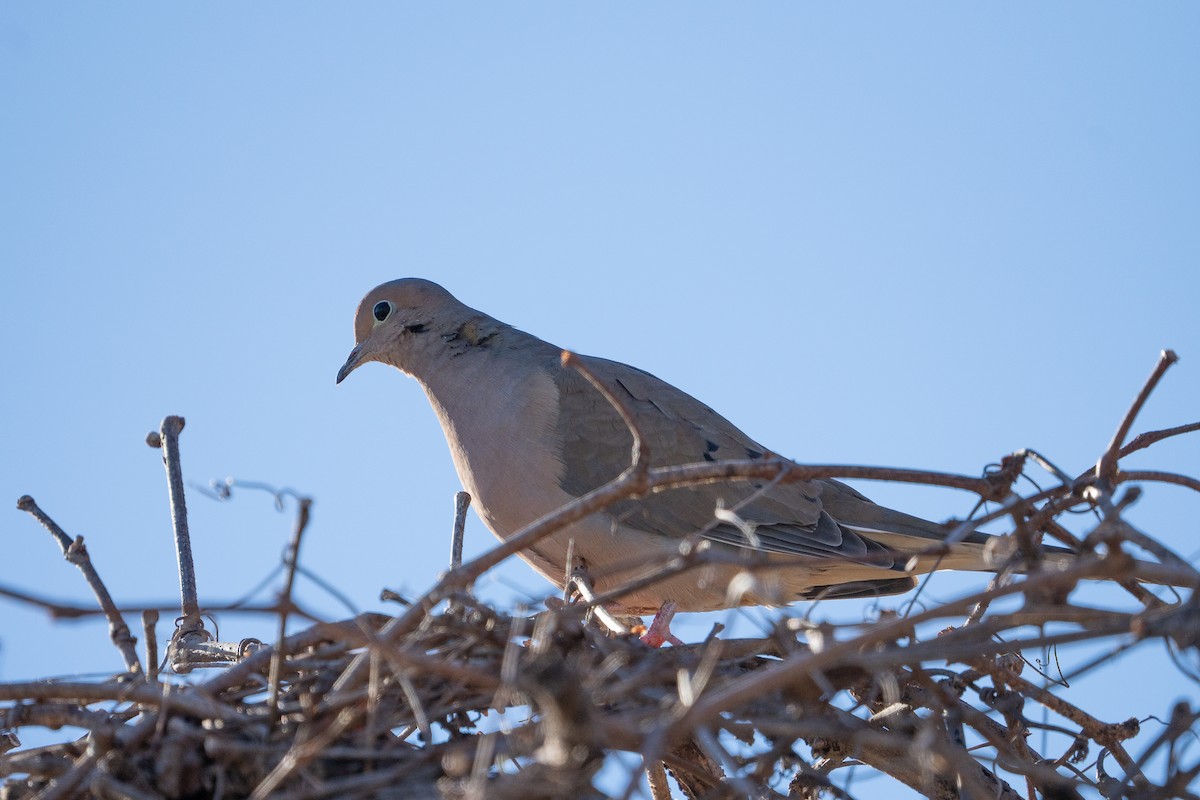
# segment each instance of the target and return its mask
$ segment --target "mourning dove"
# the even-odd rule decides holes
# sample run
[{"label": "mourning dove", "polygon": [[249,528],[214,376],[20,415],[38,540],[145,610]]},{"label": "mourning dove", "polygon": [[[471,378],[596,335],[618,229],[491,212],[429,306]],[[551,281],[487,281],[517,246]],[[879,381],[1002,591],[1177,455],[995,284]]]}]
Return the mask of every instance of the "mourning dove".
[{"label": "mourning dove", "polygon": [[[937,524],[877,505],[849,486],[831,479],[764,485],[760,480],[744,479],[665,490],[621,502],[581,520],[519,553],[535,570],[562,588],[569,547],[600,592],[614,588],[676,554],[684,539],[699,532],[715,551],[759,564],[748,581],[745,560],[733,557],[673,576],[623,596],[620,603],[630,613],[649,614],[670,602],[683,611],[715,610],[741,604],[780,604],[803,598],[873,596],[903,592],[915,585],[913,575],[937,569],[988,570],[983,547],[991,537],[973,532],[943,555],[910,556],[944,540],[947,531]],[[356,344],[336,377],[339,383],[364,362],[379,361],[414,377],[424,389],[442,427],[458,474],[485,525],[502,541],[534,521],[617,477],[631,462],[632,435],[612,404],[576,370],[562,365],[558,347],[464,305],[438,284],[410,277],[382,284],[367,294],[358,307],[354,324]],[[578,356],[594,378],[625,399],[648,446],[652,467],[764,456],[768,450],[694,397],[642,370],[610,360]],[[739,505],[736,518],[717,513]]]}]

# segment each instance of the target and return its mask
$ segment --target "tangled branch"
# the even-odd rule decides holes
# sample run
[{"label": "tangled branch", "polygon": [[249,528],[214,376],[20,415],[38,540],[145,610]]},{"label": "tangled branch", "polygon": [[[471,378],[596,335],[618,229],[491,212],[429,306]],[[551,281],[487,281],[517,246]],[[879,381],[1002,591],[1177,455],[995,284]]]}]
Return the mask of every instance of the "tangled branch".
[{"label": "tangled branch", "polygon": [[[1200,571],[1126,518],[1138,482],[1165,481],[1200,491],[1196,477],[1121,469],[1120,459],[1166,438],[1196,431],[1200,422],[1128,438],[1140,407],[1175,357],[1167,353],[1091,470],[1072,478],[1032,450],[1016,453],[983,477],[854,466],[802,465],[779,457],[650,468],[633,419],[631,467],[614,481],[530,525],[513,538],[465,564],[458,544],[449,572],[396,616],[367,613],[286,634],[310,500],[301,496],[270,641],[220,642],[205,629],[190,559],[178,448],[182,419],[169,416],[156,436],[166,463],[180,560],[182,620],[167,646],[170,672],[158,673],[153,614],[143,618],[150,667],[143,670],[132,636],[82,548],[26,496],[18,503],[49,530],[95,591],[125,669],[98,683],[0,683],[1,798],[373,798],[758,797],[859,797],[855,775],[881,774],[929,798],[1195,798],[1197,702],[1183,702],[1138,719],[1110,719],[1072,696],[1070,681],[1097,671],[1126,680],[1116,656],[1137,648],[1156,656],[1195,697],[1200,649]],[[612,503],[662,488],[747,477],[783,482],[827,478],[898,480],[963,489],[998,508],[947,527],[950,541],[988,520],[1009,520],[1012,534],[995,541],[996,575],[985,588],[942,602],[906,602],[869,620],[838,624],[786,608],[761,637],[725,639],[718,627],[701,643],[658,649],[595,624],[592,617],[624,594],[669,575],[698,571],[731,557],[692,542],[623,587],[529,615],[502,612],[470,592],[479,577],[504,559]],[[1087,659],[1051,677],[1025,655],[1088,645]],[[83,736],[51,746],[21,749],[21,728],[81,728]],[[1013,485],[1031,463],[1049,468],[1056,485],[1021,497]],[[1044,535],[1077,551],[1069,566],[1051,569],[1040,555]],[[1113,600],[1100,607],[1077,598],[1082,580],[1111,583]],[[63,616],[70,608],[11,588],[5,594]],[[1093,510],[1088,526],[1072,532],[1066,514]],[[458,499],[454,526],[459,543],[467,503]],[[211,676],[178,677],[204,667]],[[750,580],[761,564],[744,562]]]}]

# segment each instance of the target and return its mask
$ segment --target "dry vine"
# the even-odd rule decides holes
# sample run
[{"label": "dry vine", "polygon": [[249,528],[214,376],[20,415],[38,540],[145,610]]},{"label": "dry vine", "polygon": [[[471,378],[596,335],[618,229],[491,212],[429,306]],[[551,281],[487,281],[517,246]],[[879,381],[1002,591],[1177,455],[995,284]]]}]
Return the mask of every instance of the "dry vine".
[{"label": "dry vine", "polygon": [[[852,776],[870,769],[931,798],[1195,798],[1197,709],[1185,702],[1160,712],[1156,732],[1142,732],[1139,720],[1101,720],[1072,701],[1065,686],[1033,674],[1021,653],[1082,642],[1108,643],[1108,650],[1075,672],[1120,668],[1112,658],[1122,649],[1154,649],[1178,668],[1181,687],[1196,688],[1187,666],[1200,653],[1200,571],[1124,518],[1137,490],[1125,483],[1165,481],[1200,491],[1196,477],[1120,469],[1121,458],[1165,438],[1198,430],[1200,422],[1126,439],[1143,402],[1176,357],[1166,352],[1093,470],[1073,479],[1031,450],[1012,455],[985,478],[880,468],[800,465],[778,457],[648,469],[636,427],[632,465],[624,474],[471,562],[458,563],[398,617],[370,613],[286,635],[288,615],[313,618],[291,601],[310,501],[301,497],[284,576],[272,641],[218,642],[205,629],[192,570],[178,446],[183,419],[169,416],[148,442],[163,449],[178,550],[182,595],[178,625],[166,651],[174,675],[159,675],[154,611],[144,612],[145,668],[133,637],[78,539],[72,540],[27,496],[17,504],[47,527],[93,588],[126,671],[105,682],[0,684],[0,799],[65,798],[473,798],[672,797],[860,797]],[[1012,535],[999,541],[996,576],[984,590],[916,611],[904,598],[876,620],[837,625],[782,611],[772,632],[758,639],[721,639],[718,630],[698,644],[651,650],[633,637],[608,634],[588,618],[622,591],[550,608],[531,618],[506,614],[475,599],[470,588],[483,573],[522,548],[609,504],[656,489],[737,476],[789,481],[828,477],[900,480],[969,490],[998,509],[949,530],[954,539],[987,519],[1011,521]],[[719,555],[687,542],[678,555],[638,582],[703,567]],[[1071,599],[1083,579],[1120,585],[1125,600],[1097,609]],[[85,735],[53,746],[20,749],[21,727],[82,728]],[[1073,565],[1059,571],[1039,570],[1040,540],[1048,534],[1079,551]],[[1023,497],[1012,488],[1030,460],[1059,476],[1056,485]],[[2,593],[64,617],[88,613],[9,588]],[[608,758],[618,751],[637,755],[618,781],[595,778]],[[1092,509],[1091,527],[1075,536],[1062,523],[1064,513]],[[1034,731],[1055,731],[1052,748],[1037,749]],[[466,502],[458,498],[454,530],[460,542]],[[511,725],[486,724],[491,712],[507,710]],[[1151,592],[1140,581],[1178,587],[1178,593]],[[202,667],[216,674],[184,680],[178,676]]]}]

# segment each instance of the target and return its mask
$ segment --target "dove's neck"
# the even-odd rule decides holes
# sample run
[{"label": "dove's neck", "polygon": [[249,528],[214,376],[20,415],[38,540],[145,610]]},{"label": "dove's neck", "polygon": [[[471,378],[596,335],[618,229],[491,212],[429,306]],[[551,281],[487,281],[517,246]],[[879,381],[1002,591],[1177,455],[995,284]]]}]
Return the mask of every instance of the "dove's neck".
[{"label": "dove's neck", "polygon": [[452,417],[470,414],[518,394],[522,383],[530,372],[539,369],[545,353],[557,353],[553,346],[484,314],[477,314],[438,326],[423,336],[421,357],[412,359],[403,368],[421,382],[436,408],[443,409]]}]

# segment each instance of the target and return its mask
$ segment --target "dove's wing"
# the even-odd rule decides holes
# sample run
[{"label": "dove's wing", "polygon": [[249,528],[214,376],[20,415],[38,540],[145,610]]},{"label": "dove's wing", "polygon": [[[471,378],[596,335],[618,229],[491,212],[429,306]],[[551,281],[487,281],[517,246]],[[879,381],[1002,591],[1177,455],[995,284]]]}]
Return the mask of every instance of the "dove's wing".
[{"label": "dove's wing", "polygon": [[[613,505],[607,512],[625,526],[677,540],[696,533],[722,545],[758,549],[765,552],[822,559],[835,559],[884,568],[897,566],[893,552],[838,521],[822,507],[823,481],[805,481],[769,486],[763,481],[741,479],[667,490]],[[667,466],[708,461],[763,457],[764,448],[707,406],[681,390],[641,370],[604,359],[585,357],[583,362],[602,383],[629,403],[649,451],[651,466]],[[559,413],[556,430],[564,466],[559,486],[577,497],[618,476],[631,462],[632,436],[611,404],[574,369],[551,366],[559,392]],[[733,509],[743,525],[715,518],[717,508]]]}]

